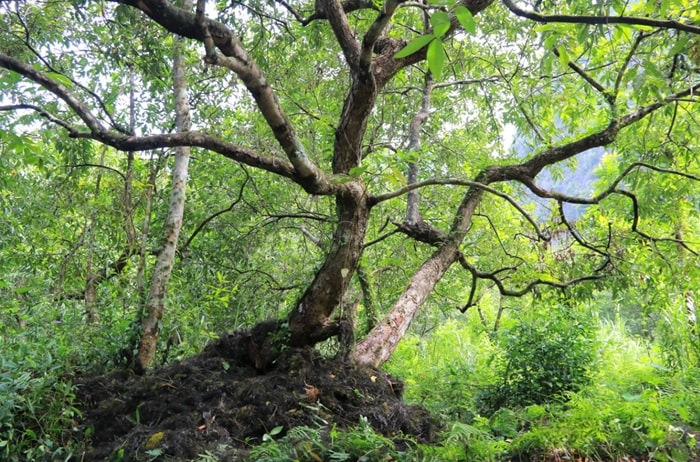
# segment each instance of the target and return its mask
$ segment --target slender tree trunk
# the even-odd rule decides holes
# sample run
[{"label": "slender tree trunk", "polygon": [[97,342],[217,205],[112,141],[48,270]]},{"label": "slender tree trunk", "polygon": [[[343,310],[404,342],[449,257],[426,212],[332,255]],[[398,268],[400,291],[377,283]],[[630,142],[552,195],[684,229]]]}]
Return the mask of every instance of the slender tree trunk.
[{"label": "slender tree trunk", "polygon": [[[128,253],[131,254],[136,244],[136,233],[133,220],[133,214],[134,210],[133,203],[133,183],[135,154],[132,150],[127,153],[127,165],[125,174],[123,206],[125,217],[125,229]],[[135,131],[136,118],[135,97],[135,90],[134,71],[132,66],[129,66],[129,70],[130,86],[129,90],[130,112],[130,118],[129,129],[133,134]]]},{"label": "slender tree trunk", "polygon": [[[421,144],[420,129],[429,116],[430,104],[430,97],[432,89],[432,78],[430,72],[426,76],[422,96],[421,105],[418,111],[413,118],[409,127],[409,140],[407,150],[411,157],[408,163],[407,180],[407,184],[413,184],[417,182],[419,173],[418,154]],[[419,191],[415,189],[408,192],[407,197],[406,222],[410,225],[416,225],[421,219],[419,209]]]},{"label": "slender tree trunk", "polygon": [[150,170],[147,188],[145,193],[144,220],[141,229],[141,238],[136,278],[136,286],[137,292],[141,298],[141,303],[145,302],[146,296],[144,288],[145,286],[144,276],[145,276],[148,239],[149,230],[151,221],[153,193],[154,192],[159,160],[154,161],[152,158],[150,165]]},{"label": "slender tree trunk", "polygon": [[[189,147],[177,147],[172,175],[172,187],[170,203],[164,227],[164,234],[162,247],[157,258],[146,302],[146,312],[141,324],[141,336],[135,364],[135,368],[138,373],[142,373],[148,368],[155,354],[159,335],[159,325],[163,315],[169,280],[172,272],[179,235],[183,219],[189,156]],[[174,82],[174,94],[176,118],[176,128],[178,132],[188,131],[190,127],[189,113],[183,48],[184,40],[178,37],[175,41],[173,72]],[[192,9],[192,0],[186,0],[184,8]]]},{"label": "slender tree trunk", "polygon": [[[87,323],[99,323],[99,314],[96,308],[96,288],[97,282],[100,276],[93,268],[94,246],[94,232],[97,220],[97,203],[99,199],[102,175],[102,169],[98,169],[95,187],[95,205],[92,210],[90,220],[87,226],[87,230],[88,234],[87,239],[88,253],[86,273],[87,275],[84,299]],[[104,162],[106,146],[102,149],[99,166],[104,166]]]}]

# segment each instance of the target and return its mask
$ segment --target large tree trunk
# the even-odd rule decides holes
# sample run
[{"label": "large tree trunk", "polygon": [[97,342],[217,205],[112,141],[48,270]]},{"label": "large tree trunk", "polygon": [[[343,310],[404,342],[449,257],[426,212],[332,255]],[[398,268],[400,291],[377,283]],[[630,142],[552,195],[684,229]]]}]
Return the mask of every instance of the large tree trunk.
[{"label": "large tree trunk", "polygon": [[358,183],[351,183],[336,199],[338,214],[338,223],[333,236],[332,245],[323,265],[289,317],[289,326],[292,345],[309,345],[325,339],[337,333],[338,325],[330,321],[329,317],[340,304],[349,286],[361,255],[369,217],[369,210],[363,186]]},{"label": "large tree trunk", "polygon": [[[146,303],[146,311],[141,323],[141,335],[135,364],[135,368],[138,373],[142,373],[148,368],[156,351],[159,334],[159,324],[163,314],[169,281],[173,267],[179,235],[183,219],[189,157],[190,153],[189,147],[176,147],[175,159],[172,174],[172,187],[170,203],[165,223],[162,247],[158,255],[151,281]],[[185,74],[184,55],[182,51],[183,41],[180,37],[175,42],[174,62],[173,67],[175,108],[176,114],[176,130],[181,133],[190,129],[189,107]],[[192,7],[191,0],[186,0],[190,7]]]}]

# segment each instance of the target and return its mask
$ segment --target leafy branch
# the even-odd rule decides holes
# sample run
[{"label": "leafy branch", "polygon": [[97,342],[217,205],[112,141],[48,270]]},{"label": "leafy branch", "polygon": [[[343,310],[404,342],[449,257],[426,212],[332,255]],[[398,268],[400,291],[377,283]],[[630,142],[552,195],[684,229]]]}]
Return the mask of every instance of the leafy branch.
[{"label": "leafy branch", "polygon": [[684,23],[674,20],[652,19],[654,18],[627,16],[614,16],[566,15],[544,15],[534,11],[530,11],[520,8],[511,0],[503,0],[503,4],[515,15],[541,23],[560,23],[579,24],[600,25],[621,24],[635,26],[643,26],[684,31],[694,34],[700,34],[700,26]]},{"label": "leafy branch", "polygon": [[608,257],[590,274],[573,278],[563,282],[552,280],[537,278],[531,281],[525,286],[519,289],[510,289],[506,287],[502,279],[498,277],[499,273],[513,268],[501,268],[492,272],[484,272],[479,270],[467,260],[465,256],[460,252],[459,259],[460,265],[472,274],[472,288],[466,304],[459,310],[464,312],[469,308],[475,305],[476,289],[476,285],[479,279],[488,280],[492,282],[498,288],[500,295],[511,297],[521,297],[531,292],[538,286],[548,286],[563,290],[573,286],[584,282],[602,279],[606,276],[605,270],[611,262]]},{"label": "leafy branch", "polygon": [[87,127],[88,131],[64,121],[47,111],[35,105],[21,104],[1,106],[0,110],[9,110],[30,109],[67,130],[70,137],[92,139],[124,151],[140,151],[181,146],[201,147],[218,153],[234,161],[274,173],[293,180],[315,194],[332,194],[337,187],[326,181],[317,182],[309,181],[308,170],[300,169],[293,163],[238,146],[206,133],[197,131],[149,135],[137,137],[109,130],[93,115],[89,107],[63,85],[39,71],[6,54],[0,53],[0,66],[18,73],[41,86],[65,102]]},{"label": "leafy branch", "polygon": [[[518,267],[503,267],[491,272],[485,272],[478,269],[468,261],[463,252],[457,250],[457,258],[461,266],[472,275],[472,282],[469,296],[467,302],[460,310],[464,312],[476,304],[477,296],[477,286],[479,280],[489,280],[498,288],[500,295],[512,297],[521,297],[531,292],[538,286],[547,286],[561,289],[565,289],[583,282],[601,279],[606,276],[605,270],[610,263],[610,255],[597,249],[592,249],[604,257],[602,263],[590,274],[577,277],[563,282],[550,279],[535,278],[520,289],[511,289],[507,288],[501,276],[502,273],[515,271]],[[447,234],[425,222],[421,221],[414,224],[393,222],[397,230],[419,241],[427,243],[433,246],[440,246],[447,241]],[[592,248],[575,236],[575,239],[585,247],[590,249]]]},{"label": "leafy branch", "polygon": [[[271,130],[277,141],[284,151],[295,172],[292,177],[309,192],[319,194],[330,194],[335,191],[323,172],[309,157],[291,122],[282,107],[272,87],[267,80],[263,71],[248,53],[232,30],[220,22],[205,17],[205,2],[198,1],[196,14],[178,7],[165,0],[112,0],[116,2],[131,6],[143,12],[168,31],[204,43],[208,60],[212,63],[231,70],[245,85]],[[220,51],[215,54],[213,47]]]}]

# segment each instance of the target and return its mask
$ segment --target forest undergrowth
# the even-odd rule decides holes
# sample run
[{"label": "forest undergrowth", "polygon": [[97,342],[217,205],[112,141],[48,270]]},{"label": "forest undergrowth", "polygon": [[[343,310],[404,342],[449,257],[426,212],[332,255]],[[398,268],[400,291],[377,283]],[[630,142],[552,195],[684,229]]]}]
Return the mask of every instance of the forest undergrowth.
[{"label": "forest undergrowth", "polygon": [[208,344],[199,355],[178,351],[187,358],[171,361],[145,377],[136,376],[119,366],[118,350],[87,330],[81,338],[70,335],[79,319],[64,316],[61,323],[31,323],[21,330],[3,327],[0,383],[0,460],[248,460],[271,461],[319,460],[374,461],[538,461],[571,460],[608,461],[700,461],[699,435],[700,423],[700,368],[691,364],[697,353],[689,342],[677,339],[684,325],[669,318],[656,340],[631,335],[622,319],[607,320],[560,308],[545,318],[536,311],[506,318],[496,333],[476,319],[446,321],[427,335],[415,333],[406,337],[384,371],[357,367],[332,359],[332,348],[286,351],[270,371],[262,373],[239,359],[237,333],[215,339],[201,337],[199,345]]}]

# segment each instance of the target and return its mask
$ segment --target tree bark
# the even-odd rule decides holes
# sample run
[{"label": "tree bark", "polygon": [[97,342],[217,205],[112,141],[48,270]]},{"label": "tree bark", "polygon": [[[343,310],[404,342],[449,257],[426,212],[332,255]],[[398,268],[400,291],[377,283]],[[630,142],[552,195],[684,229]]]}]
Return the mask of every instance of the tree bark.
[{"label": "tree bark", "polygon": [[[149,366],[155,354],[160,331],[159,326],[164,311],[169,281],[174,263],[179,235],[183,219],[190,149],[186,146],[179,146],[176,150],[172,174],[172,188],[169,208],[165,223],[162,247],[158,255],[150,285],[149,292],[146,301],[145,315],[141,323],[141,335],[135,363],[136,372],[142,374]],[[183,44],[183,39],[178,37],[175,41],[174,61],[173,66],[174,93],[176,120],[176,130],[181,133],[190,129],[189,106],[185,73],[184,54],[182,50]],[[191,0],[186,0],[185,3],[192,9]]]},{"label": "tree bark", "polygon": [[342,193],[337,196],[336,203],[338,224],[333,235],[332,244],[323,265],[306,291],[288,317],[291,345],[309,345],[324,340],[337,333],[337,324],[332,323],[329,317],[340,304],[349,286],[361,255],[368,222],[370,209],[367,203],[364,187],[359,183],[349,183]]},{"label": "tree bark", "polygon": [[[389,359],[410,326],[418,310],[448,269],[459,257],[459,247],[466,234],[471,223],[474,212],[481,201],[483,193],[480,189],[471,187],[467,192],[459,208],[451,230],[446,240],[421,266],[411,279],[407,287],[384,318],[369,333],[357,346],[352,358],[357,363],[379,366]],[[476,181],[488,181],[487,174],[481,174]]]}]

